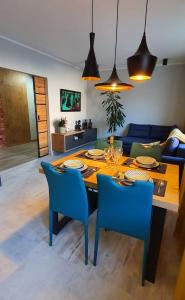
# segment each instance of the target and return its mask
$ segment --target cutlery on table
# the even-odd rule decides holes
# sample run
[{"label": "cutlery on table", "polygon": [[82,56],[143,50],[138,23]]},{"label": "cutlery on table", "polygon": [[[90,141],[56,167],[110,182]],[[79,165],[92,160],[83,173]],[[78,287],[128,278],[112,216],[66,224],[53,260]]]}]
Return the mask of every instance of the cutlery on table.
[{"label": "cutlery on table", "polygon": [[159,180],[158,184],[158,188],[157,193],[160,194],[161,190],[161,188],[163,188],[165,184],[163,180]]}]

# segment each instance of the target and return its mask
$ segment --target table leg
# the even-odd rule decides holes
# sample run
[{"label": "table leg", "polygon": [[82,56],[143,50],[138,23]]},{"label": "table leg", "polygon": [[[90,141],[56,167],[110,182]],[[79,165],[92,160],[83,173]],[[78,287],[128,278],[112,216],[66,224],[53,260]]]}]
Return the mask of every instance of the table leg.
[{"label": "table leg", "polygon": [[[59,220],[57,212],[53,212],[53,233],[57,235],[62,229],[65,226],[72,220],[72,218],[65,216],[60,220]],[[91,189],[87,189],[88,200],[89,204],[89,215],[93,213],[97,208],[97,197],[98,193]]]},{"label": "table leg", "polygon": [[166,211],[166,209],[154,206],[153,207],[153,211],[151,229],[150,241],[148,255],[147,259],[147,263],[145,279],[153,283],[155,282],[155,279],[157,270],[157,266],[160,249],[162,238],[165,221]]},{"label": "table leg", "polygon": [[72,218],[65,216],[61,218],[63,219],[59,220],[58,218],[58,214],[57,212],[53,212],[53,233],[57,235],[64,226],[72,220]]}]

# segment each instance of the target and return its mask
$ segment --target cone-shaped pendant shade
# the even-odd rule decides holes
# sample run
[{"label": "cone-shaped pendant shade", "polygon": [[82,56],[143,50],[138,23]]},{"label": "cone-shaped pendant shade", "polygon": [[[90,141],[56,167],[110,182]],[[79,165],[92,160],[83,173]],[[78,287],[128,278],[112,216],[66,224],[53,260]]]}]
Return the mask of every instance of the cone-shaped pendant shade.
[{"label": "cone-shaped pendant shade", "polygon": [[116,67],[114,64],[113,70],[111,74],[111,75],[107,81],[100,83],[96,84],[95,87],[97,90],[106,91],[115,92],[119,92],[132,89],[133,87],[132,85],[121,82],[121,81],[118,76],[116,68]]},{"label": "cone-shaped pendant shade", "polygon": [[92,32],[90,34],[90,48],[89,53],[87,59],[85,63],[85,66],[82,77],[83,80],[100,80],[100,75],[98,70],[98,66],[96,60],[94,49],[94,42],[95,34],[96,33]]},{"label": "cone-shaped pendant shade", "polygon": [[142,40],[138,49],[135,54],[127,59],[127,63],[128,71],[130,79],[139,81],[140,80],[146,80],[151,78],[154,69],[157,61],[157,57],[151,54],[149,50],[147,45],[145,31],[142,38]]}]

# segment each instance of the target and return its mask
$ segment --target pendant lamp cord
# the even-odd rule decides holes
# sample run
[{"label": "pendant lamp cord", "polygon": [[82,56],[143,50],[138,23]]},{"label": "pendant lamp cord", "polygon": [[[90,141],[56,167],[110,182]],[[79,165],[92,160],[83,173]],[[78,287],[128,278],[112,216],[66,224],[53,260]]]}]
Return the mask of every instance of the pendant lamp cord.
[{"label": "pendant lamp cord", "polygon": [[95,1],[92,0],[92,33],[93,31],[94,24],[93,21],[94,17],[93,17],[94,3],[93,2]]},{"label": "pendant lamp cord", "polygon": [[118,16],[119,4],[119,0],[117,2],[117,10],[116,25],[116,33],[115,48],[114,63],[115,66],[116,64],[117,50],[117,40],[118,26]]},{"label": "pendant lamp cord", "polygon": [[145,18],[144,28],[144,32],[145,34],[146,26],[147,18],[148,4],[148,0],[146,2]]}]

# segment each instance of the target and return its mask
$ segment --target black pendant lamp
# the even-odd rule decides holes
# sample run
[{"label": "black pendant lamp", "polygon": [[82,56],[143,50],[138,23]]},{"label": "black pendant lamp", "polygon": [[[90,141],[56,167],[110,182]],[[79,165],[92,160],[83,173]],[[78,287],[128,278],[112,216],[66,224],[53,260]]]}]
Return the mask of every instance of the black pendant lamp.
[{"label": "black pendant lamp", "polygon": [[93,0],[92,1],[92,32],[88,35],[90,35],[90,48],[87,59],[85,62],[85,67],[82,75],[82,79],[85,80],[99,80],[101,79],[100,76],[96,59],[94,49],[94,44],[95,34],[93,31]]},{"label": "black pendant lamp", "polygon": [[117,2],[117,10],[116,29],[116,34],[115,49],[114,62],[114,66],[111,74],[108,80],[102,83],[99,83],[95,85],[95,88],[98,90],[102,91],[119,92],[132,89],[133,87],[132,85],[125,83],[124,83],[119,79],[116,68],[116,64],[117,48],[117,41],[118,23],[118,14],[119,4],[119,0]]},{"label": "black pendant lamp", "polygon": [[147,11],[148,5],[148,0],[146,2],[145,20],[143,37],[140,44],[138,49],[135,54],[127,59],[127,63],[128,71],[130,79],[138,81],[147,80],[151,78],[154,69],[157,61],[157,57],[151,54],[148,48],[146,40],[146,35],[145,33],[146,27]]}]

